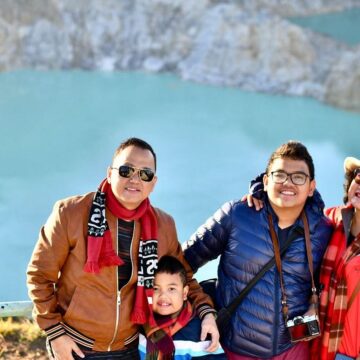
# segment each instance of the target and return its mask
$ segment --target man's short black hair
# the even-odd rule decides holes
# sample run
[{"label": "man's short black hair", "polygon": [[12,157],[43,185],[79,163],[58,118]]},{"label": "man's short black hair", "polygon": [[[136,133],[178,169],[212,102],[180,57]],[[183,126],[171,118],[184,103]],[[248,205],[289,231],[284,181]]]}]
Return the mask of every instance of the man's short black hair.
[{"label": "man's short black hair", "polygon": [[149,150],[152,154],[154,159],[155,169],[153,170],[156,170],[157,164],[156,154],[150,144],[140,138],[132,137],[123,141],[116,149],[113,156],[113,161],[120,152],[126,148],[130,146],[134,146],[140,148],[144,150]]},{"label": "man's short black hair", "polygon": [[158,262],[156,271],[155,272],[155,276],[160,273],[165,273],[173,275],[174,274],[179,274],[182,282],[184,286],[187,284],[186,277],[186,271],[184,265],[176,258],[171,256],[165,255],[166,256],[162,256]]}]

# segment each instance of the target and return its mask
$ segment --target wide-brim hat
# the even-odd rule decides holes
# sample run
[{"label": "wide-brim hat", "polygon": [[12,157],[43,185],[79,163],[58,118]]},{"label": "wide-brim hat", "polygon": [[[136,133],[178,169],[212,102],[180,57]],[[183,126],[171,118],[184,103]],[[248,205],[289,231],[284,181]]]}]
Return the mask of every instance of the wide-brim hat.
[{"label": "wide-brim hat", "polygon": [[350,173],[354,171],[355,169],[360,168],[360,160],[354,157],[346,157],[344,163],[344,171],[346,172],[350,172]]}]

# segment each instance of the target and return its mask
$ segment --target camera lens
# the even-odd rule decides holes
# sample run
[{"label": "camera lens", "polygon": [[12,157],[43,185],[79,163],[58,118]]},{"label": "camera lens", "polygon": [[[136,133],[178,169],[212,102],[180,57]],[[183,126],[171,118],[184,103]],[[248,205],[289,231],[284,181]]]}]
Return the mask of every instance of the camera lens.
[{"label": "camera lens", "polygon": [[294,325],[298,325],[303,323],[304,321],[302,316],[298,316],[293,319],[294,323]]}]

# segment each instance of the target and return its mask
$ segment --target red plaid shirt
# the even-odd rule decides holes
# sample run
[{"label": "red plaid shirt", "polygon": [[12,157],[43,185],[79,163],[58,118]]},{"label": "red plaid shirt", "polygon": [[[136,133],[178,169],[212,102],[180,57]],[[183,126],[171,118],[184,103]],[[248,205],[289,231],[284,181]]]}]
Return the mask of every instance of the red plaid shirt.
[{"label": "red plaid shirt", "polygon": [[313,347],[312,358],[318,360],[333,360],[341,345],[344,334],[344,328],[347,312],[347,286],[346,271],[347,265],[356,255],[360,254],[360,235],[346,248],[347,240],[345,234],[341,213],[342,207],[327,209],[326,214],[334,224],[335,228],[332,238],[325,253],[321,269],[320,282],[324,287],[320,299],[320,317],[322,332],[321,344],[319,340],[314,342]]}]

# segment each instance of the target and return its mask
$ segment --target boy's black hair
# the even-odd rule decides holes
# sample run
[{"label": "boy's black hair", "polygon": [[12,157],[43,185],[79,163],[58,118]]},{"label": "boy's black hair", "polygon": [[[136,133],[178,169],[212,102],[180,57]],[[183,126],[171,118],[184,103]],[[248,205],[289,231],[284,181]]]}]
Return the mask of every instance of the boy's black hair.
[{"label": "boy's black hair", "polygon": [[186,275],[186,271],[184,266],[177,258],[170,256],[166,255],[161,257],[159,261],[158,260],[157,268],[155,271],[155,276],[160,273],[175,274],[179,274],[182,282],[184,286],[187,284]]},{"label": "boy's black hair", "polygon": [[309,171],[310,180],[313,180],[315,177],[315,171],[314,167],[313,160],[306,147],[301,143],[297,141],[291,140],[284,144],[283,144],[273,152],[268,162],[266,169],[267,175],[271,166],[275,159],[282,158],[288,158],[294,160],[300,160],[305,161],[308,167]]}]

